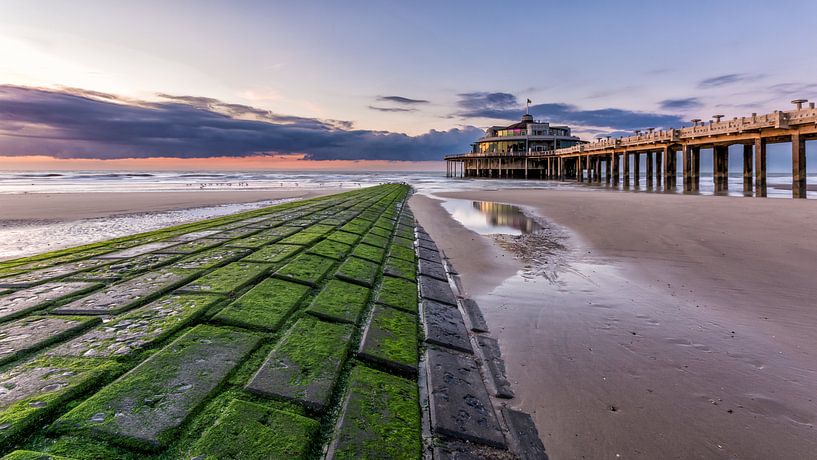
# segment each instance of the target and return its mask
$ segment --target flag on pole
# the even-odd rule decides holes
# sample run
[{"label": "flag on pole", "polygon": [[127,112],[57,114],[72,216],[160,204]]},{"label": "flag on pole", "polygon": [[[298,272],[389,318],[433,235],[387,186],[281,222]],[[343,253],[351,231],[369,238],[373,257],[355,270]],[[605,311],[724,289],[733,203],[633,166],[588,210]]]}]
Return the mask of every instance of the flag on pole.
[{"label": "flag on pole", "polygon": [[528,97],[527,102],[527,104],[531,104],[532,102]]}]

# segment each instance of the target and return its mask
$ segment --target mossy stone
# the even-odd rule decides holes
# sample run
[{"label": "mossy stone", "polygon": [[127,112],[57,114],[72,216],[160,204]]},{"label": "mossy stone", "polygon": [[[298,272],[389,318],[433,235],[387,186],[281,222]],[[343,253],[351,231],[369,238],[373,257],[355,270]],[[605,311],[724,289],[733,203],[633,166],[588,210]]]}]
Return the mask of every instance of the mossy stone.
[{"label": "mossy stone", "polygon": [[359,320],[362,312],[366,305],[369,294],[369,289],[358,285],[345,282],[338,280],[330,280],[314,300],[307,310],[310,313],[323,319],[356,324]]},{"label": "mossy stone", "polygon": [[214,321],[246,328],[276,331],[295,309],[309,292],[309,286],[273,278],[262,281],[214,316]]},{"label": "mossy stone", "polygon": [[399,278],[384,276],[375,300],[379,303],[406,311],[412,313],[417,313],[417,287],[416,283]]}]

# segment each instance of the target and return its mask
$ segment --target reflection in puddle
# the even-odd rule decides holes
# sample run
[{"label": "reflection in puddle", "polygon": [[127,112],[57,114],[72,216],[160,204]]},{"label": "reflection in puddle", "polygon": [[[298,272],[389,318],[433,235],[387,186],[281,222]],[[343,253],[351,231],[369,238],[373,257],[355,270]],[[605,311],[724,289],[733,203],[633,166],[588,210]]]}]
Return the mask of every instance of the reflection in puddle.
[{"label": "reflection in puddle", "polygon": [[523,213],[518,207],[494,202],[450,199],[444,202],[442,206],[458,221],[467,228],[477,233],[485,235],[492,234],[503,234],[516,235],[529,234],[540,230],[541,226],[535,221]]}]

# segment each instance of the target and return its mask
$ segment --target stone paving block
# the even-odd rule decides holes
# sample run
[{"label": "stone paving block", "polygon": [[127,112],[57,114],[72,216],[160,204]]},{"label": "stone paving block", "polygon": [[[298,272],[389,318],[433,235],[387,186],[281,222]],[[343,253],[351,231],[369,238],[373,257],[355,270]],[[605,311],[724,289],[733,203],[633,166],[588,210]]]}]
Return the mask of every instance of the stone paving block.
[{"label": "stone paving block", "polygon": [[351,371],[348,389],[336,435],[327,457],[333,459],[391,458],[422,459],[421,424],[418,390],[415,382],[362,366],[357,366]]},{"label": "stone paving block", "polygon": [[45,453],[26,450],[16,450],[0,458],[0,460],[74,460],[67,457],[54,455]]},{"label": "stone paving block", "polygon": [[205,238],[202,239],[179,243],[180,244],[156,251],[156,253],[171,254],[178,254],[183,255],[195,253],[218,246],[224,243],[224,240],[212,238]]},{"label": "stone paving block", "polygon": [[236,261],[215,270],[179,288],[179,292],[190,292],[224,294],[230,294],[255,281],[262,277],[269,271],[272,266],[271,264],[258,263],[242,261]]},{"label": "stone paving block", "polygon": [[520,460],[517,456],[507,450],[494,448],[479,444],[448,438],[443,439],[441,438],[434,441],[432,458],[435,460]]},{"label": "stone paving block", "polygon": [[499,343],[493,338],[485,336],[477,336],[477,340],[485,359],[485,363],[488,367],[492,381],[496,390],[496,396],[502,398],[509,399],[515,397],[510,384],[507,379],[505,366],[500,351]]},{"label": "stone paving block", "polygon": [[529,414],[505,407],[502,407],[502,413],[504,418],[507,422],[511,437],[515,442],[518,455],[521,460],[547,460],[548,458],[545,449],[533,420]]},{"label": "stone paving block", "polygon": [[292,244],[306,246],[310,246],[316,243],[324,238],[323,234],[307,232],[308,231],[304,230],[281,240],[281,243],[286,244]]},{"label": "stone paving block", "polygon": [[370,230],[369,234],[375,236],[377,236],[383,238],[387,240],[391,237],[391,228],[384,228],[379,226],[375,226]]},{"label": "stone paving block", "polygon": [[421,248],[430,249],[428,250],[439,252],[439,250],[436,244],[432,241],[424,239],[418,239],[417,241],[417,245]]},{"label": "stone paving block", "polygon": [[362,219],[360,216],[349,222],[340,228],[340,230],[361,235],[365,234],[368,231],[372,224],[372,222]]},{"label": "stone paving block", "polygon": [[233,247],[240,247],[252,249],[257,249],[276,242],[282,239],[283,237],[265,230],[260,232],[243,238],[232,240],[225,244],[226,246]]},{"label": "stone paving block", "polygon": [[173,264],[174,268],[193,271],[200,270],[206,270],[235,260],[243,257],[250,253],[250,250],[241,248],[231,248],[222,246],[193,255],[184,258]]},{"label": "stone paving block", "polygon": [[360,244],[353,250],[352,255],[361,258],[380,264],[382,262],[385,255],[385,250],[382,248],[365,244]]},{"label": "stone paving block", "polygon": [[76,317],[41,316],[32,316],[0,325],[0,364],[12,361],[24,354],[35,351],[62,339],[75,334],[99,322],[99,318]]},{"label": "stone paving block", "polygon": [[149,253],[144,255],[128,259],[117,260],[106,265],[70,276],[68,279],[75,281],[95,281],[110,282],[129,277],[173,262],[178,260],[183,256],[176,254]]},{"label": "stone paving block", "polygon": [[433,250],[426,247],[417,247],[417,253],[420,259],[424,259],[433,262],[438,263],[442,263],[441,255],[439,251]]},{"label": "stone paving block", "polygon": [[311,254],[301,254],[274,273],[276,276],[314,286],[322,280],[333,267],[334,261],[323,257]]},{"label": "stone paving block", "polygon": [[219,230],[200,230],[180,235],[169,239],[168,241],[184,242],[188,242],[205,238],[209,237],[215,234],[219,233]]},{"label": "stone paving block", "polygon": [[392,245],[389,250],[389,256],[392,257],[408,261],[414,263],[416,259],[416,256],[414,248],[408,248],[397,245]]},{"label": "stone paving block", "polygon": [[397,236],[393,240],[393,245],[399,246],[409,250],[414,251],[415,245],[414,240]]},{"label": "stone paving block", "polygon": [[127,281],[112,285],[104,289],[61,306],[53,311],[57,314],[110,315],[122,312],[157,297],[163,293],[186,282],[191,276],[175,270],[165,269],[160,271],[150,272]]},{"label": "stone paving block", "polygon": [[299,319],[270,355],[246,387],[247,391],[264,396],[280,398],[298,403],[313,411],[322,411],[328,402],[349,348],[353,326],[344,324],[322,322],[307,315]]},{"label": "stone paving block", "polygon": [[295,234],[303,230],[299,227],[290,225],[283,225],[277,227],[264,230],[264,233],[268,235],[275,235],[281,237],[282,239]]},{"label": "stone paving block", "polygon": [[482,333],[489,332],[488,326],[476,302],[471,299],[463,299],[462,302],[463,309],[468,317],[471,325],[471,330],[475,332]]},{"label": "stone paving block", "polygon": [[289,257],[301,251],[304,247],[297,245],[273,244],[262,248],[248,255],[240,260],[249,262],[272,263],[278,263],[283,261]]},{"label": "stone paving block", "polygon": [[213,238],[225,240],[229,240],[241,238],[260,232],[261,230],[256,228],[244,227],[239,227],[219,232],[219,233],[214,234],[209,238]]},{"label": "stone paving block", "polygon": [[448,280],[444,266],[440,263],[432,262],[425,259],[418,259],[418,268],[419,274],[427,276],[441,280],[447,282]]},{"label": "stone paving block", "polygon": [[259,329],[269,331],[276,331],[298,306],[310,291],[309,287],[305,285],[278,279],[271,278],[262,281],[218,313],[213,317],[213,321],[253,329]]},{"label": "stone paving block", "polygon": [[359,358],[403,374],[416,375],[418,363],[417,315],[382,306],[376,306],[373,311],[371,320],[362,340],[358,354]]},{"label": "stone paving block", "polygon": [[389,277],[387,276],[382,278],[382,282],[375,299],[377,303],[389,306],[412,313],[417,313],[417,284],[404,279]]},{"label": "stone paving block", "polygon": [[361,236],[357,234],[343,231],[337,231],[332,233],[327,236],[327,240],[340,242],[345,244],[354,245],[360,240]]},{"label": "stone paving block", "polygon": [[306,417],[270,408],[259,404],[234,399],[214,425],[207,429],[202,436],[193,446],[185,458],[206,460],[215,459],[267,460],[272,459],[305,459],[310,458],[309,454],[315,449],[315,439],[321,425],[316,421]]},{"label": "stone paving block", "polygon": [[481,378],[478,366],[472,357],[456,353],[428,348],[428,366],[430,410],[432,428],[435,433],[500,448],[505,448],[505,442],[487,391]]},{"label": "stone paving block", "polygon": [[339,267],[335,275],[336,278],[369,287],[373,286],[379,267],[376,263],[355,257],[348,257]]},{"label": "stone paving block", "polygon": [[306,311],[322,319],[333,321],[357,324],[363,311],[366,306],[370,290],[364,287],[338,280],[329,280]]},{"label": "stone paving block", "polygon": [[176,430],[221,383],[227,376],[256,346],[260,340],[258,336],[206,325],[199,325],[189,331],[121,377],[98,392],[57,420],[54,427],[59,431],[76,431],[108,439],[119,444],[145,449],[164,447],[172,439]]},{"label": "stone paving block", "polygon": [[30,288],[24,289],[0,296],[0,320],[7,320],[18,317],[57,301],[95,289],[101,285],[97,283],[87,282],[56,282],[44,284]]},{"label": "stone paving block", "polygon": [[90,330],[83,334],[58,346],[50,351],[51,355],[107,358],[121,356],[128,356],[159,342],[203,315],[209,308],[223,298],[215,295],[169,294]]},{"label": "stone paving block", "polygon": [[105,265],[112,262],[108,260],[89,259],[86,260],[62,264],[51,267],[35,270],[4,278],[0,278],[0,288],[22,288],[29,287],[59,278],[66,277],[73,274]]},{"label": "stone paving block", "polygon": [[166,249],[180,243],[173,241],[163,241],[161,242],[155,242],[133,247],[119,251],[103,254],[95,258],[98,259],[124,259],[138,256],[149,253],[156,252],[163,249]]},{"label": "stone paving block", "polygon": [[371,233],[366,234],[360,242],[385,249],[389,246],[389,242],[388,238],[381,237],[370,232]]},{"label": "stone paving block", "polygon": [[425,299],[431,300],[451,305],[456,306],[456,299],[448,282],[422,275],[418,277],[418,282],[420,290],[420,296]]},{"label": "stone paving block", "polygon": [[473,353],[467,329],[463,320],[462,316],[457,307],[443,304],[437,302],[425,300],[423,303],[423,313],[425,326],[426,342],[468,353]]},{"label": "stone paving block", "polygon": [[101,379],[109,377],[118,370],[119,366],[111,362],[73,358],[44,357],[18,364],[0,374],[0,415],[0,446],[5,448],[16,438],[23,435],[39,421],[47,415],[64,408],[67,402],[87,390]]},{"label": "stone paving block", "polygon": [[351,246],[347,244],[329,240],[322,240],[307,251],[310,253],[315,254],[337,260],[344,260],[351,250]]},{"label": "stone paving block", "polygon": [[383,272],[386,275],[402,278],[415,282],[416,282],[416,268],[415,263],[392,257],[388,257],[384,263]]}]

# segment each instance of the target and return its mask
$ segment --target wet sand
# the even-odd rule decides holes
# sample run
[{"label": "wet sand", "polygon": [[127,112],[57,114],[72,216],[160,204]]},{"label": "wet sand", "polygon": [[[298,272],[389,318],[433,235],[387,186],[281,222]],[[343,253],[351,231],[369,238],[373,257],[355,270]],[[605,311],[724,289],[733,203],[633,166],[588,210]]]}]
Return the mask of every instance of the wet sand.
[{"label": "wet sand", "polygon": [[464,289],[479,302],[494,336],[498,337],[517,396],[510,404],[532,413],[551,458],[772,458],[811,458],[817,449],[817,358],[817,289],[812,279],[817,270],[817,205],[804,201],[626,193],[512,190],[452,193],[445,196],[525,205],[551,225],[564,227],[566,251],[557,257],[567,260],[554,279],[513,274],[525,266],[488,237],[479,236],[453,220],[438,202],[419,195],[411,199],[416,216],[461,273]]},{"label": "wet sand", "polygon": [[69,221],[81,219],[95,218],[136,213],[156,212],[226,204],[246,203],[287,198],[302,198],[337,193],[340,189],[317,189],[313,190],[269,191],[202,191],[180,192],[109,192],[73,193],[0,194],[0,227],[6,226],[11,222],[19,224]]}]

